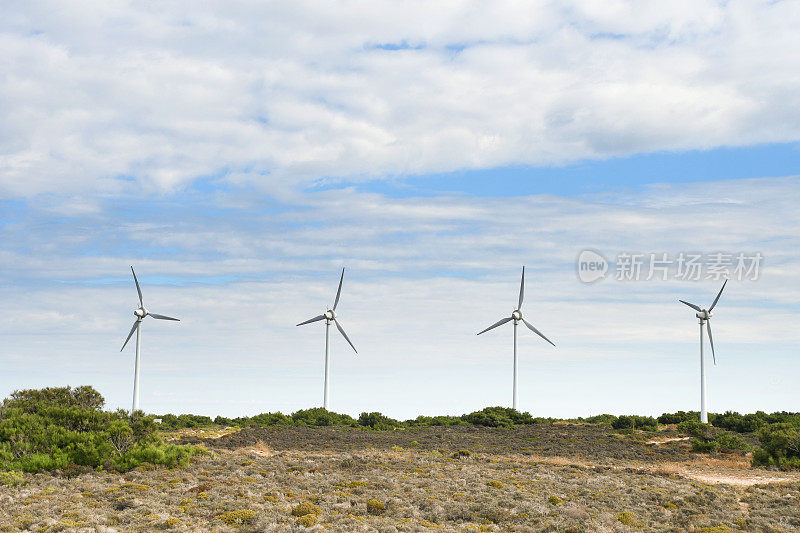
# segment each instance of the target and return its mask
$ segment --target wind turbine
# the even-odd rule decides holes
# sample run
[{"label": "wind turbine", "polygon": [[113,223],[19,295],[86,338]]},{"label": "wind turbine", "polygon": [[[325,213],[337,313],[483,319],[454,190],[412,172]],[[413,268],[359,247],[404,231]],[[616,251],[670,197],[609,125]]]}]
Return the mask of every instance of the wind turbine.
[{"label": "wind turbine", "polygon": [[696,305],[683,300],[678,300],[682,303],[690,307],[696,311],[696,316],[699,320],[700,330],[700,358],[701,380],[701,423],[708,423],[706,396],[706,384],[704,358],[704,344],[703,333],[704,325],[706,326],[712,351],[712,358],[716,366],[713,339],[710,323],[712,315],[712,311],[718,302],[727,282],[726,279],[711,306],[706,310]]},{"label": "wind turbine", "polygon": [[523,317],[521,310],[523,304],[524,294],[524,282],[525,268],[523,265],[518,303],[517,308],[513,310],[511,316],[500,320],[477,334],[479,335],[502,325],[513,320],[514,330],[514,356],[513,379],[513,408],[516,410],[518,406],[518,375],[517,352],[517,328],[519,321],[523,322],[525,326],[555,347],[554,343],[550,340]]},{"label": "wind turbine", "polygon": [[148,316],[161,320],[179,321],[179,319],[149,312],[145,307],[143,303],[142,293],[132,265],[131,267],[139,299],[139,308],[134,311],[136,319],[120,351],[122,352],[135,331],[136,333],[136,347],[135,370],[133,401],[131,415],[139,409],[139,385],[140,363],[141,333],[141,324],[143,319]]},{"label": "wind turbine", "polygon": [[297,326],[303,325],[323,320],[326,320],[325,349],[325,363],[324,386],[324,409],[328,410],[329,402],[329,393],[330,347],[329,336],[330,326],[332,322],[336,325],[337,329],[357,354],[357,350],[345,332],[343,328],[337,319],[336,309],[338,305],[341,293],[343,278],[345,269],[343,267],[333,307],[327,309],[325,313],[300,323]]}]

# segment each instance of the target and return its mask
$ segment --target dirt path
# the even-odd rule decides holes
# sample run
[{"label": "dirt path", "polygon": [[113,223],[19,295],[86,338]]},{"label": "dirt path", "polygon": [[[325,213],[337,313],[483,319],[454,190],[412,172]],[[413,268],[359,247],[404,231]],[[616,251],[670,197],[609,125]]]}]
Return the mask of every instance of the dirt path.
[{"label": "dirt path", "polygon": [[672,474],[709,484],[721,483],[741,487],[748,487],[754,485],[773,483],[785,483],[800,482],[800,472],[780,472],[751,468],[747,459],[715,459],[709,458],[698,461],[682,462],[667,462],[649,463],[634,461],[623,464],[611,466],[607,464],[596,463],[580,458],[574,458],[555,456],[524,456],[519,459],[539,463],[550,464],[558,466],[575,465],[589,468],[598,467],[604,467],[616,470],[630,468],[654,474]]}]

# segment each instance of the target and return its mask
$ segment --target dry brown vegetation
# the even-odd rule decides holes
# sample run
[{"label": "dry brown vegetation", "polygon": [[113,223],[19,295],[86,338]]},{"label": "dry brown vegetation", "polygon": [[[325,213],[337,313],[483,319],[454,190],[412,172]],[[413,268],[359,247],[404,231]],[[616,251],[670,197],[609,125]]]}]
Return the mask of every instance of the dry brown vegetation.
[{"label": "dry brown vegetation", "polygon": [[187,438],[204,444],[210,453],[194,457],[186,468],[140,467],[126,474],[91,471],[70,477],[50,474],[25,475],[23,484],[0,486],[0,530],[60,531],[65,530],[108,531],[261,531],[265,530],[396,531],[450,530],[457,531],[784,531],[800,529],[800,474],[751,469],[744,454],[709,457],[692,454],[685,440],[656,444],[617,435],[598,425],[540,425],[507,430],[469,427],[371,431],[348,428],[275,427],[247,429],[215,439]]}]

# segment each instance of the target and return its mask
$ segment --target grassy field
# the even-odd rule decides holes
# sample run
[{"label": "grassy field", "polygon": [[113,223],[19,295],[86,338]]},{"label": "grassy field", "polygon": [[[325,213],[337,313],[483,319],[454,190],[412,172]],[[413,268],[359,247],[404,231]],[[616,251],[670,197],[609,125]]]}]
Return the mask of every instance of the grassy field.
[{"label": "grassy field", "polygon": [[65,530],[104,531],[209,531],[317,530],[340,531],[419,531],[439,529],[457,531],[800,531],[800,473],[751,468],[746,454],[695,455],[672,428],[653,434],[621,435],[599,425],[539,424],[511,429],[474,427],[422,428],[397,431],[374,431],[343,427],[275,427],[228,430],[183,431],[165,437],[203,445],[209,452],[193,457],[188,467],[173,469],[144,465],[124,474],[78,469],[52,474],[27,474],[0,487],[0,530],[60,531]]}]

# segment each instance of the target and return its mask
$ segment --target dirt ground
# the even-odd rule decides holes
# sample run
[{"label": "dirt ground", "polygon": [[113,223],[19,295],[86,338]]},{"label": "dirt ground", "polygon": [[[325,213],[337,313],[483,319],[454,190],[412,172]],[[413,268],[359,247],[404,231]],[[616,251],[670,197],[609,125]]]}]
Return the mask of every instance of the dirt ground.
[{"label": "dirt ground", "polygon": [[209,450],[183,469],[141,468],[126,474],[93,471],[70,479],[52,474],[27,475],[24,486],[0,486],[0,530],[173,531],[434,531],[800,531],[800,474],[750,468],[746,454],[702,456],[691,453],[687,442],[667,432],[654,443],[616,435],[601,427],[586,425],[542,425],[508,430],[468,427],[378,431],[343,428],[252,428],[215,438],[181,435],[184,441],[199,442]]}]

